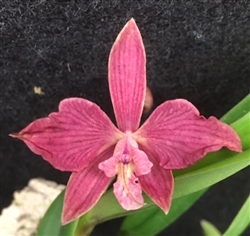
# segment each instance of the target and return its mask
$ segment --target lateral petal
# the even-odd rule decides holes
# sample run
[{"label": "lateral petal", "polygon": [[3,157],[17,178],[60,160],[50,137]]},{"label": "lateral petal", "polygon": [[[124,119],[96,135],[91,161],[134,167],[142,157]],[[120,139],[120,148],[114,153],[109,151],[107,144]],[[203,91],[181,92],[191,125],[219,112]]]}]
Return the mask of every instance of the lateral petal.
[{"label": "lateral petal", "polygon": [[[95,205],[102,195],[108,186],[112,179],[112,178],[106,176],[105,173],[98,168],[98,161],[94,161],[93,165],[90,166],[79,172],[73,172],[68,182],[66,189],[64,201],[62,219],[62,225],[66,224],[76,219],[91,209]],[[104,160],[108,158],[112,153],[113,149],[110,148],[97,157],[97,160]]]},{"label": "lateral petal", "polygon": [[209,152],[217,151],[224,146],[234,151],[240,152],[242,150],[241,143],[239,136],[231,127],[226,124],[221,122],[214,117],[207,119],[199,115],[199,111],[189,102],[183,99],[177,99],[175,100],[168,101],[156,108],[156,109],[138,131],[134,135],[134,137],[138,143],[150,150],[161,166],[167,169],[177,169],[184,168],[196,162]]},{"label": "lateral petal", "polygon": [[110,157],[110,158],[103,161],[104,162],[99,163],[98,168],[103,171],[104,171],[105,175],[109,177],[114,177],[118,172],[117,166],[119,161],[119,155],[117,155]]},{"label": "lateral petal", "polygon": [[152,154],[148,150],[144,149],[143,151],[148,155],[149,159],[153,164],[153,166],[148,174],[144,175],[138,176],[139,182],[143,190],[167,215],[171,204],[174,185],[174,180],[172,174],[172,172],[163,168],[158,164]]},{"label": "lateral petal", "polygon": [[48,117],[39,119],[33,122],[21,131],[20,133],[11,135],[24,141],[31,150],[35,153],[42,156],[45,160],[52,164],[54,167],[63,171],[78,171],[88,166],[94,158],[104,150],[116,143],[122,135],[122,134],[113,124],[104,112],[95,104],[87,100],[80,98],[70,98],[62,101],[59,106],[59,112],[55,113],[51,113]]},{"label": "lateral petal", "polygon": [[143,151],[133,148],[135,149],[131,149],[131,155],[135,168],[135,170],[134,171],[137,176],[148,174],[150,172],[153,165],[152,162],[150,162],[147,155]]},{"label": "lateral petal", "polygon": [[146,70],[145,68],[146,60],[144,47],[141,36],[134,19],[131,19],[124,27],[118,36],[111,50],[109,58],[109,87],[117,123],[118,126],[121,131],[135,131],[139,126],[140,119],[142,112],[146,89]]}]

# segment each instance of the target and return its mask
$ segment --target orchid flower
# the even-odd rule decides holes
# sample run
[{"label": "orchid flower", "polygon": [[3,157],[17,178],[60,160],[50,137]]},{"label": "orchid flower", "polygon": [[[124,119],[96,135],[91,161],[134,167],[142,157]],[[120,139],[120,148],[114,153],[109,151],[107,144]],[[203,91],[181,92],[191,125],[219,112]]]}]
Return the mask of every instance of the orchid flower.
[{"label": "orchid flower", "polygon": [[207,119],[199,115],[199,111],[187,100],[179,99],[167,101],[157,107],[143,125],[139,127],[146,91],[146,60],[144,47],[141,36],[134,19],[131,19],[120,32],[111,50],[109,58],[108,75],[109,88],[117,124],[117,128],[97,104],[82,98],[70,98],[62,100],[59,106],[59,112],[51,113],[48,117],[39,119],[31,123],[17,134],[10,135],[24,141],[33,152],[40,155],[54,167],[62,171],[68,171],[72,172],[66,188],[62,217],[62,224],[71,222],[91,209],[98,201],[116,175],[116,181],[113,186],[115,196],[122,207],[127,210],[134,210],[142,207],[144,203],[142,192],[143,190],[166,214],[170,208],[174,184],[172,170],[184,168],[201,159],[206,153],[217,151],[224,146],[234,151],[240,152],[242,148],[239,136],[231,127],[219,121],[214,116]]}]

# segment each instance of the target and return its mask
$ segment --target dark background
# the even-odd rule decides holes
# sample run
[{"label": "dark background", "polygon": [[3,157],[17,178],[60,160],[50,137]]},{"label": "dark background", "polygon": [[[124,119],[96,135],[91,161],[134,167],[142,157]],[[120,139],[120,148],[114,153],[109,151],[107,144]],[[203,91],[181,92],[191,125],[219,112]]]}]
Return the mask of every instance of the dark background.
[{"label": "dark background", "polygon": [[[42,177],[66,184],[69,175],[55,170],[40,157],[32,153],[22,142],[10,138],[7,134],[19,131],[32,121],[57,110],[58,103],[65,98],[74,96],[83,97],[95,102],[113,119],[113,113],[108,90],[107,77],[107,67],[109,51],[117,35],[128,20],[134,17],[140,29],[145,45],[147,57],[147,74],[148,84],[154,96],[155,106],[168,99],[179,98],[186,98],[196,105],[203,115],[220,117],[249,93],[250,63],[250,7],[248,1],[165,1],[140,0],[119,1],[33,0],[35,1],[1,0],[0,5],[1,58],[0,62],[1,84],[0,99],[1,149],[1,193],[0,197],[1,209],[9,205],[14,191],[23,188],[31,178]],[[204,219],[212,221],[223,233],[249,194],[250,180],[248,168],[239,173],[216,185],[201,199],[177,222],[167,229],[162,235],[201,235],[199,220]],[[95,235],[114,235],[120,220],[101,224],[95,231]],[[39,95],[34,92],[34,86],[40,87],[45,94]]]}]

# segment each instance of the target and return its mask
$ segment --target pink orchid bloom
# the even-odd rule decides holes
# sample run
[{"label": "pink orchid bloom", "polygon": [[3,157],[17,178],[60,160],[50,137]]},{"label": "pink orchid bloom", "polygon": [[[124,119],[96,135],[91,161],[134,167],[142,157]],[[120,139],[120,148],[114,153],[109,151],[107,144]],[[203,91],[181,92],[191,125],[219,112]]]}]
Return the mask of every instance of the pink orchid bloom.
[{"label": "pink orchid bloom", "polygon": [[59,112],[51,113],[48,117],[36,120],[30,124],[19,133],[10,135],[24,141],[33,152],[41,156],[59,170],[73,172],[69,180],[66,188],[62,218],[62,224],[71,222],[88,211],[96,204],[116,175],[117,179],[113,186],[115,196],[122,207],[127,210],[134,210],[140,208],[144,205],[142,189],[166,214],[169,210],[172,197],[174,182],[171,170],[183,168],[193,164],[202,158],[206,153],[216,151],[225,146],[234,151],[241,152],[240,138],[231,127],[219,121],[214,116],[207,119],[199,115],[199,111],[189,102],[183,99],[178,99],[165,102],[156,108],[144,124],[139,128],[146,90],[146,60],[144,47],[140,33],[135,22],[132,18],[120,32],[112,48],[109,59],[109,88],[118,128],[111,122],[109,118],[95,103],[81,98],[69,98],[62,101],[59,106]]}]

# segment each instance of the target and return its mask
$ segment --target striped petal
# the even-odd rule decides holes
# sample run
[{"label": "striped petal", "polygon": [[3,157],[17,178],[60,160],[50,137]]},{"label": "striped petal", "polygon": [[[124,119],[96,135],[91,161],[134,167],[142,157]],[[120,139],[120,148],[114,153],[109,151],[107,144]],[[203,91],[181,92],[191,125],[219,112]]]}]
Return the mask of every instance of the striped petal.
[{"label": "striped petal", "polygon": [[149,158],[150,162],[152,162],[153,166],[148,174],[140,176],[138,176],[139,182],[143,190],[161,209],[167,214],[171,205],[172,197],[174,186],[174,180],[172,174],[172,172],[161,167],[157,162],[157,161],[149,150],[142,148],[142,150],[146,153]]},{"label": "striped petal", "polygon": [[139,30],[134,20],[132,18],[122,30],[118,36],[112,48],[109,59],[109,87],[117,123],[118,126],[121,131],[135,131],[139,126],[140,119],[142,112],[146,89],[146,71],[145,66],[146,62],[144,46],[142,40]]},{"label": "striped petal", "polygon": [[11,135],[24,141],[31,150],[35,153],[42,156],[45,160],[52,164],[54,167],[63,171],[79,171],[88,166],[95,157],[103,151],[118,141],[122,135],[120,131],[116,128],[104,112],[95,104],[87,100],[79,98],[70,98],[62,101],[59,106],[59,112],[50,114],[49,117],[36,120],[21,131],[20,133]]},{"label": "striped petal", "polygon": [[184,168],[196,162],[209,152],[213,152],[219,150],[224,146],[234,151],[240,152],[242,148],[240,139],[236,132],[229,126],[219,121],[214,116],[207,119],[199,115],[199,111],[189,102],[183,99],[175,99],[177,100],[168,101],[159,106],[142,126],[134,135],[134,137],[138,143],[150,150],[161,166],[167,169],[177,169]]},{"label": "striped petal", "polygon": [[114,148],[109,148],[98,156],[92,165],[86,168],[82,171],[72,173],[67,185],[65,195],[62,218],[62,223],[66,224],[76,219],[91,209],[95,205],[102,195],[108,186],[112,179],[112,178],[106,176],[104,172],[99,169],[98,166],[99,161],[103,161],[111,156]]}]

